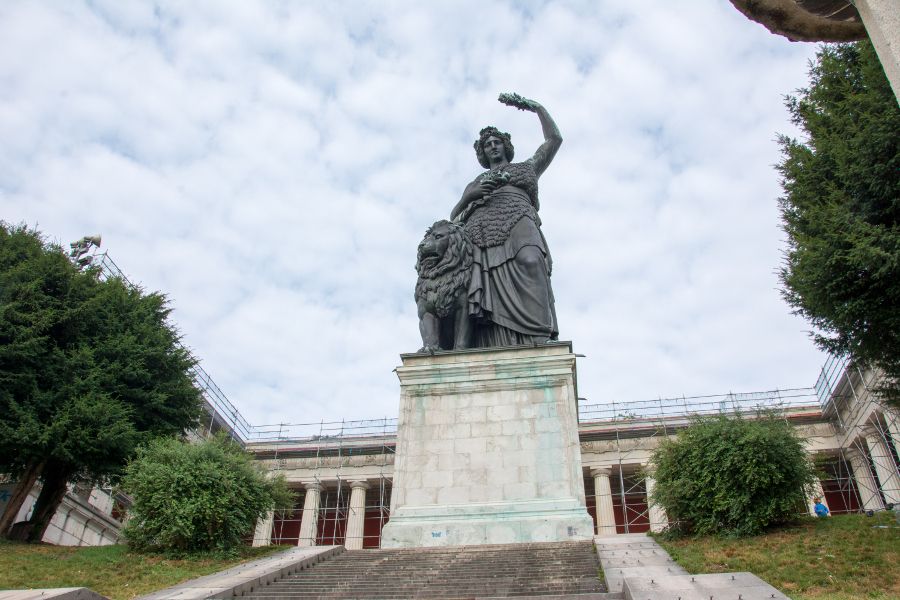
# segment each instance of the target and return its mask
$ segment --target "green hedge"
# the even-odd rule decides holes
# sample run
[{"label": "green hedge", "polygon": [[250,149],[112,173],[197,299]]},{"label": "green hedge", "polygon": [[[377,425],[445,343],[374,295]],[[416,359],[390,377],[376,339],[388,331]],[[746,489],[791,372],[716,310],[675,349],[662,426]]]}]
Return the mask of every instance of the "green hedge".
[{"label": "green hedge", "polygon": [[814,469],[804,448],[803,441],[787,421],[772,414],[763,413],[755,415],[722,416],[698,419],[672,439],[663,441],[652,457],[651,465],[656,483],[651,500],[665,509],[674,529],[686,533],[744,536],[757,534],[769,526],[789,521],[805,509],[804,496],[810,493],[810,486],[815,479]]},{"label": "green hedge", "polygon": [[221,437],[196,443],[189,443],[173,439],[158,440],[143,448],[128,466],[122,487],[133,496],[134,501],[124,533],[129,545],[139,551],[162,552],[177,555],[200,552],[228,553],[242,543],[242,538],[253,533],[257,519],[277,505],[290,505],[289,493],[282,477],[270,479],[236,443]]}]

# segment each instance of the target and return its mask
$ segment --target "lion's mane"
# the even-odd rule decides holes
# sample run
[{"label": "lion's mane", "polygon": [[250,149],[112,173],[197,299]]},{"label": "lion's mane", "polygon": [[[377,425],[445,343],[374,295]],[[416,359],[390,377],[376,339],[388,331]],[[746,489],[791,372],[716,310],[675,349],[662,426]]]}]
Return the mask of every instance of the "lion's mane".
[{"label": "lion's mane", "polygon": [[429,261],[423,261],[422,250],[423,243],[419,245],[416,267],[418,278],[415,290],[415,299],[417,303],[423,300],[428,304],[435,307],[435,314],[439,317],[446,317],[452,312],[455,302],[462,290],[468,286],[473,260],[471,242],[461,226],[445,221],[439,221],[426,231],[425,240],[432,235],[433,229],[440,224],[449,224],[452,233],[446,250],[443,256],[433,264]]}]

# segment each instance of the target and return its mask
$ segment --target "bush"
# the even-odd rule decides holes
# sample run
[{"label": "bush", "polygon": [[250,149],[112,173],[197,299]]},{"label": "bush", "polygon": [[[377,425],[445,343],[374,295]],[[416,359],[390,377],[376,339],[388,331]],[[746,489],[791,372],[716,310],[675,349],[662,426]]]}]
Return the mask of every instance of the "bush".
[{"label": "bush", "polygon": [[129,545],[136,550],[180,555],[201,552],[228,553],[240,546],[243,537],[253,532],[257,520],[276,505],[290,504],[290,494],[282,477],[267,479],[265,474],[237,444],[223,436],[197,443],[189,443],[174,439],[160,439],[139,450],[137,456],[127,467],[123,488],[133,496],[134,501],[124,533]]},{"label": "bush", "polygon": [[697,419],[692,425],[678,433],[675,439],[664,441],[655,452],[651,460],[656,482],[651,501],[663,507],[671,520],[677,522],[673,528],[685,533],[745,536],[757,534],[769,526],[787,522],[805,508],[804,500],[815,478],[814,469],[803,446],[803,442],[789,423],[771,414],[757,414],[754,418],[721,416]]}]

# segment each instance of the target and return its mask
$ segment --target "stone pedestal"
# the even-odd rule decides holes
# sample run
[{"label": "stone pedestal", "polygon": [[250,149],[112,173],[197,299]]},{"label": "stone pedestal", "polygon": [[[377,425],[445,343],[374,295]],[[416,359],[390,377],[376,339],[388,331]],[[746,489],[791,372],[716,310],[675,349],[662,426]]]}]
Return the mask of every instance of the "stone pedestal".
[{"label": "stone pedestal", "polygon": [[402,389],[390,518],[382,533],[382,548],[588,540],[593,536],[593,521],[586,511],[578,435],[575,357],[568,342],[540,346],[446,352],[433,355],[402,355],[403,365],[397,369]]}]

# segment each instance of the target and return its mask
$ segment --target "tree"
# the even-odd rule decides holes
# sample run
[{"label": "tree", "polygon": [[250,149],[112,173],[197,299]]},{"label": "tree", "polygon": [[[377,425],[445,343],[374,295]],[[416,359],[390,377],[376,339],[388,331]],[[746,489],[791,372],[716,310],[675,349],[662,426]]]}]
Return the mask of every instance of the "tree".
[{"label": "tree", "polygon": [[43,485],[28,525],[14,529],[14,538],[40,541],[70,482],[100,483],[117,478],[138,444],[155,436],[177,434],[196,424],[200,408],[200,394],[188,372],[195,362],[178,342],[177,332],[168,321],[170,310],[162,294],[146,294],[116,278],[101,280],[93,269],[83,272],[73,265],[59,247],[45,241],[37,231],[0,222],[0,471],[20,481],[0,521],[0,533],[6,534],[33,484],[39,479]]},{"label": "tree", "polygon": [[677,528],[686,533],[735,535],[740,536],[757,534],[769,526],[787,522],[805,507],[804,498],[815,479],[814,469],[807,456],[802,441],[787,421],[774,415],[759,414],[752,418],[720,416],[700,419],[678,433],[675,439],[665,440],[654,453],[651,462],[656,482],[651,501],[663,507]]},{"label": "tree", "polygon": [[222,436],[197,443],[188,443],[173,439],[160,439],[139,450],[137,456],[128,466],[123,488],[132,495],[134,502],[124,532],[130,546],[139,551],[162,552],[178,555],[195,552],[228,552],[241,544],[242,538],[253,531],[256,521],[275,506],[292,506],[292,499],[282,476],[270,479],[234,441]]},{"label": "tree", "polygon": [[900,109],[869,41],[850,44],[822,46],[810,68],[811,85],[786,100],[793,122],[804,131],[804,141],[780,136],[783,159],[778,166],[785,195],[779,201],[788,247],[781,273],[782,293],[789,304],[818,330],[813,336],[817,346],[835,354],[848,355],[860,363],[882,369],[889,383],[881,390],[887,399],[900,407],[900,215]]}]

